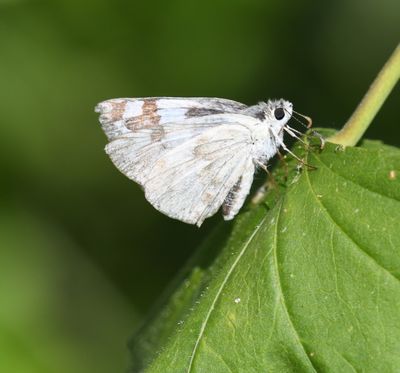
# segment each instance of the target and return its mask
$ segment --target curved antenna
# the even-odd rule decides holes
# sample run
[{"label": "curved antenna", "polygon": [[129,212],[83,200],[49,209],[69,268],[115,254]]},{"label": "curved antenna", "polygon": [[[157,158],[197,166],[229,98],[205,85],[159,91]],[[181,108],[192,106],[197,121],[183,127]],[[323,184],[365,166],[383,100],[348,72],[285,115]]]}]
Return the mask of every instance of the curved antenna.
[{"label": "curved antenna", "polygon": [[312,120],[311,118],[307,116],[297,112],[293,110],[292,109],[292,113],[293,113],[302,117],[307,121],[307,125],[306,125],[300,120],[293,115],[292,114],[292,118],[296,120],[298,122],[303,126],[308,129],[312,127]]},{"label": "curved antenna", "polygon": [[[319,148],[323,149],[325,145],[325,140],[322,135],[317,132],[318,131],[312,130],[311,133],[312,135],[305,133],[301,133],[301,132],[287,125],[284,127],[287,127],[286,132],[290,134],[291,136],[296,138],[300,140],[301,141],[297,136],[294,136],[293,132],[303,136],[310,137],[314,136],[319,138],[321,144]],[[307,116],[292,110],[292,112],[302,117],[307,120],[308,124],[306,125],[300,120],[293,115],[291,117],[299,123],[304,127],[308,129],[311,128],[312,124],[312,120],[311,118]],[[288,112],[288,114],[290,114],[286,109],[284,110]]]}]

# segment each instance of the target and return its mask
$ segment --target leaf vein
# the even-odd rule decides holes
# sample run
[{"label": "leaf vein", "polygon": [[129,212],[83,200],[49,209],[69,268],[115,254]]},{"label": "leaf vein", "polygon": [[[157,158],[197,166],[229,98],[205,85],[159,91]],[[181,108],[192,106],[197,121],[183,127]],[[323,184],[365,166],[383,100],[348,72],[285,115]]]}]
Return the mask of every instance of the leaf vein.
[{"label": "leaf vein", "polygon": [[199,347],[200,342],[203,337],[205,330],[211,315],[220,296],[225,286],[237,265],[255,236],[263,225],[264,221],[266,220],[268,215],[265,215],[254,231],[249,238],[245,243],[239,254],[229,269],[218,290],[214,298],[203,322],[201,326],[200,331],[195,343],[190,359],[188,368],[187,373],[191,372],[193,367],[195,357]]}]

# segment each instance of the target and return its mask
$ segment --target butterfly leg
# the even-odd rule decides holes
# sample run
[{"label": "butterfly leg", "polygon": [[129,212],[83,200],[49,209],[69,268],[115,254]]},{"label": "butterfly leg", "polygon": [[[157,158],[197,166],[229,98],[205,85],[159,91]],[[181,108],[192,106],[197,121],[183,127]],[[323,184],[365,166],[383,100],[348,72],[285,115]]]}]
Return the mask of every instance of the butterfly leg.
[{"label": "butterfly leg", "polygon": [[325,146],[325,140],[323,136],[316,131],[314,129],[312,132],[312,136],[313,135],[319,138],[320,142],[320,150],[323,150]]},{"label": "butterfly leg", "polygon": [[268,176],[267,183],[273,184],[273,186],[277,186],[276,182],[272,174],[268,169],[266,165],[265,165],[261,162],[257,160],[255,160],[256,165],[263,169],[267,174]]}]

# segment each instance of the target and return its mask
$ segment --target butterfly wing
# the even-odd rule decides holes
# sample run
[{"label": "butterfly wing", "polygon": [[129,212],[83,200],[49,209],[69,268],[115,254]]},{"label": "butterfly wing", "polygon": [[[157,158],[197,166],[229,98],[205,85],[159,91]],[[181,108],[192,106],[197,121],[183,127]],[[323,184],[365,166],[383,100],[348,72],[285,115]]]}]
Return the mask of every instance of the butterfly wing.
[{"label": "butterfly wing", "polygon": [[107,136],[111,141],[106,147],[106,151],[118,169],[131,179],[143,185],[152,166],[164,153],[178,146],[188,140],[222,123],[235,123],[248,117],[241,114],[235,114],[247,106],[230,100],[214,98],[139,98],[137,99],[115,99],[102,102],[97,106],[96,111],[101,112],[100,121]]},{"label": "butterfly wing", "polygon": [[255,167],[253,159],[249,159],[243,173],[228,193],[223,203],[222,207],[222,211],[224,220],[232,220],[240,210],[244,203],[248,194],[250,193],[251,186],[253,181],[255,171]]},{"label": "butterfly wing", "polygon": [[200,226],[205,219],[215,213],[220,207],[231,189],[243,175],[247,175],[248,167],[254,172],[254,168],[251,156],[251,141],[249,129],[237,124],[223,124],[217,127],[212,128],[165,153],[155,162],[143,185],[145,192],[146,198],[156,209],[173,218],[192,224]]},{"label": "butterfly wing", "polygon": [[96,112],[100,113],[100,122],[104,131],[109,139],[112,140],[135,131],[139,129],[161,127],[166,123],[180,123],[192,118],[202,117],[210,115],[228,113],[237,113],[247,108],[245,104],[230,100],[218,98],[185,98],[163,97],[149,97],[147,98],[122,98],[107,100],[100,103],[96,106]]},{"label": "butterfly wing", "polygon": [[[161,98],[115,99],[102,102],[95,108],[100,114],[100,122],[110,142],[106,147],[106,151],[118,169],[127,176],[140,184],[144,188],[147,199],[159,210],[169,216],[186,222],[199,225],[208,217],[214,214],[222,204],[230,191],[240,179],[241,185],[251,185],[254,171],[254,165],[249,153],[250,133],[246,126],[250,121],[253,125],[258,120],[243,113],[247,106],[234,101],[215,98]],[[238,209],[231,209],[229,216],[234,216]],[[245,195],[241,198],[243,204]]]}]

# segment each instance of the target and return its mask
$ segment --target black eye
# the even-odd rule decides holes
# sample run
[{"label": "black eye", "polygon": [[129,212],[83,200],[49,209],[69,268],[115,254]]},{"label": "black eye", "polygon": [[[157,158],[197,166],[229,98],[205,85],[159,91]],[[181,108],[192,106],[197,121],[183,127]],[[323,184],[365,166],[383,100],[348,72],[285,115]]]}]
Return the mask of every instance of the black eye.
[{"label": "black eye", "polygon": [[283,117],[284,119],[285,113],[283,108],[278,108],[274,110],[274,115],[277,120],[281,120]]}]

